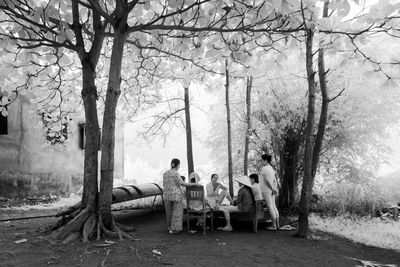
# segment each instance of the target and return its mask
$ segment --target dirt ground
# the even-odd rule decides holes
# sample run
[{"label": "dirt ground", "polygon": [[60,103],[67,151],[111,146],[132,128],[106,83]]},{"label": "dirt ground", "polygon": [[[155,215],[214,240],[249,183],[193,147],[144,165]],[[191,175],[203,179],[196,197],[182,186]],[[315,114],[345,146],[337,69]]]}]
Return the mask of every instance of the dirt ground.
[{"label": "dirt ground", "polygon": [[[241,222],[233,222],[234,232],[208,231],[206,237],[199,232],[192,234],[183,233],[178,235],[169,235],[166,230],[165,216],[162,211],[127,211],[115,213],[117,221],[137,227],[135,234],[136,240],[111,240],[116,243],[108,244],[103,240],[85,244],[80,241],[75,241],[66,245],[54,242],[46,237],[46,230],[56,222],[56,218],[45,218],[16,221],[0,222],[0,266],[153,266],[169,265],[180,266],[358,266],[363,264],[355,259],[374,261],[385,264],[400,264],[400,253],[361,245],[323,233],[313,233],[314,240],[306,240],[293,237],[294,231],[284,231],[272,232],[263,230],[266,224],[260,224],[258,234],[253,233],[251,223]],[[26,242],[17,244],[13,242],[27,238]],[[220,226],[224,222],[219,219],[215,225]],[[152,253],[153,249],[159,251],[161,256]]]}]

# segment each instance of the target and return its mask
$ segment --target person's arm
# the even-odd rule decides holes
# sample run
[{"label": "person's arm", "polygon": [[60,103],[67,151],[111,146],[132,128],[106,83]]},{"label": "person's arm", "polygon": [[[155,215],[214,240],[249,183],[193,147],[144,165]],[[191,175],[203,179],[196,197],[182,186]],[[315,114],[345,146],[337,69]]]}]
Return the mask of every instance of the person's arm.
[{"label": "person's arm", "polygon": [[175,176],[175,179],[179,185],[187,187],[194,186],[201,186],[200,184],[196,183],[187,183],[182,180],[179,174]]},{"label": "person's arm", "polygon": [[271,177],[271,173],[269,170],[266,175],[266,179],[265,181],[266,185],[270,188],[273,193],[276,194],[277,192],[273,187],[271,183],[271,180],[272,182],[275,178],[276,177]]},{"label": "person's arm", "polygon": [[203,186],[201,184],[197,183],[187,183],[182,181],[181,185],[186,187],[199,186]]},{"label": "person's arm", "polygon": [[237,207],[238,205],[239,210],[241,205],[242,204],[243,198],[244,197],[243,190],[239,189],[239,190],[235,203]]},{"label": "person's arm", "polygon": [[220,183],[219,182],[219,187],[218,185],[217,189],[220,188],[223,190],[228,190],[228,188]]},{"label": "person's arm", "polygon": [[271,191],[276,191],[273,188],[271,183],[269,179],[269,175],[267,171],[266,173],[263,173],[261,174],[265,184],[270,190],[271,188]]},{"label": "person's arm", "polygon": [[206,194],[208,198],[210,198],[214,196],[214,194],[213,185],[209,183],[209,184],[206,185]]},{"label": "person's arm", "polygon": [[252,186],[252,189],[254,197],[261,195],[260,187],[259,187],[257,183],[256,185]]}]

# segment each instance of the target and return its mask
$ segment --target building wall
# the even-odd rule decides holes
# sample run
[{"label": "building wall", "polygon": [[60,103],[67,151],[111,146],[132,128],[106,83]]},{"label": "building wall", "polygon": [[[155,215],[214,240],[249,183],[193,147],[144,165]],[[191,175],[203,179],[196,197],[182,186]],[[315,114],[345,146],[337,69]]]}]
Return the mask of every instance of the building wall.
[{"label": "building wall", "polygon": [[[34,107],[27,100],[22,97],[9,106],[8,125],[8,135],[0,135],[0,196],[5,197],[22,197],[27,195],[44,194],[50,193],[60,195],[66,195],[72,192],[78,191],[82,185],[83,181],[84,150],[79,147],[79,131],[78,122],[84,122],[83,116],[77,116],[73,119],[75,123],[70,126],[68,137],[68,142],[65,146],[59,145],[47,148],[44,146],[46,139],[45,128],[39,123],[41,119],[34,111]],[[115,151],[115,177],[123,177],[123,145],[123,129],[123,122],[117,122],[116,142]]]}]

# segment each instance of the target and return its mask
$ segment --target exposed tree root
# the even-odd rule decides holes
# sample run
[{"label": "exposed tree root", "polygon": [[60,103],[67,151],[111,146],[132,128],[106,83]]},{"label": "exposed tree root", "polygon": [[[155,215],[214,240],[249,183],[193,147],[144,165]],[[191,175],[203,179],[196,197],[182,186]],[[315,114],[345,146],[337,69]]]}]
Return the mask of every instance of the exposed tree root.
[{"label": "exposed tree root", "polygon": [[67,209],[56,214],[56,217],[59,217],[69,215],[72,213],[77,210],[80,210],[81,206],[81,202],[78,203],[68,208]]},{"label": "exposed tree root", "polygon": [[134,226],[129,226],[125,225],[115,222],[116,226],[123,231],[128,232],[132,232],[136,231],[136,228],[132,227]]},{"label": "exposed tree root", "polygon": [[94,214],[93,213],[85,223],[83,227],[82,236],[83,234],[83,242],[86,243],[89,241],[89,237],[92,235],[96,225],[96,215]]},{"label": "exposed tree root", "polygon": [[79,238],[80,237],[80,233],[78,232],[74,232],[72,233],[62,241],[62,244],[66,244],[71,242]]},{"label": "exposed tree root", "polygon": [[52,228],[56,229],[52,234],[53,239],[62,240],[62,243],[65,244],[82,237],[82,241],[85,243],[92,239],[100,240],[103,237],[125,239],[134,239],[133,235],[126,233],[136,231],[132,226],[128,226],[116,223],[113,217],[111,222],[110,229],[104,226],[103,221],[100,214],[96,214],[90,211],[89,206],[84,209],[69,209],[69,213],[63,212],[62,214],[63,218]]},{"label": "exposed tree root", "polygon": [[75,217],[69,222],[65,225],[61,227],[52,234],[53,238],[58,239],[64,239],[72,233],[75,232],[80,231],[81,228],[84,223],[88,218],[90,216],[89,211],[89,207],[87,207],[83,210]]},{"label": "exposed tree root", "polygon": [[[128,239],[132,239],[134,237],[119,228],[116,224],[114,219],[112,216],[111,230],[106,229],[101,219],[99,221],[102,232],[107,236],[113,238],[118,238],[121,240],[124,238]],[[99,217],[100,218],[101,218],[100,214]]]}]

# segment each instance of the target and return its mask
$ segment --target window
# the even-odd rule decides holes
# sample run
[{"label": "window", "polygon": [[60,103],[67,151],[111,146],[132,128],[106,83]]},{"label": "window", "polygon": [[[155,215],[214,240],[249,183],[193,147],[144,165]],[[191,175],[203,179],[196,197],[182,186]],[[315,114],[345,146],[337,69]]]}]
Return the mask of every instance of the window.
[{"label": "window", "polygon": [[49,129],[47,129],[46,140],[52,143],[53,144],[61,144],[65,142],[68,138],[68,125],[69,124],[65,123],[63,124],[62,125],[62,129],[59,131],[55,132],[51,132],[51,130]]},{"label": "window", "polygon": [[8,118],[7,116],[3,116],[0,112],[0,135],[7,135],[8,133]]},{"label": "window", "polygon": [[83,150],[85,147],[85,138],[86,138],[85,134],[85,130],[86,126],[85,123],[80,123],[78,124],[79,132],[79,148]]},{"label": "window", "polygon": [[8,98],[1,95],[0,96],[0,135],[7,135],[8,133],[8,112],[7,105],[9,104],[9,100]]},{"label": "window", "polygon": [[[81,150],[85,149],[86,141],[86,124],[84,123],[80,123],[78,124],[79,132],[79,146]],[[100,128],[98,139],[98,145],[99,143],[98,149],[100,152],[101,148],[101,130]]]},{"label": "window", "polygon": [[[68,138],[68,132],[69,120],[67,116],[66,116],[61,119],[57,116],[53,116],[44,112],[38,112],[38,115],[41,116],[44,128],[46,131],[46,140],[48,145],[65,145]],[[61,129],[60,126],[60,122],[61,124]]]}]

